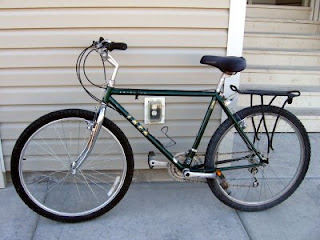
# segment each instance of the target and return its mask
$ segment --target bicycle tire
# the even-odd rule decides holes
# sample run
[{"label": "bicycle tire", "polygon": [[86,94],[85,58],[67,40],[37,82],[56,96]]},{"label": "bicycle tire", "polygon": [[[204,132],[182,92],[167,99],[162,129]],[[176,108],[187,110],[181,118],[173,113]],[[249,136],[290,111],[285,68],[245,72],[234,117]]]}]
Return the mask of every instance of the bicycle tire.
[{"label": "bicycle tire", "polygon": [[[304,178],[308,169],[310,158],[310,144],[308,135],[304,127],[298,118],[286,110],[273,106],[254,106],[242,110],[234,114],[235,117],[245,122],[247,135],[253,142],[254,136],[254,125],[260,132],[257,137],[254,144],[258,151],[269,157],[269,163],[257,168],[250,168],[222,171],[224,177],[213,179],[206,179],[211,190],[218,199],[232,208],[243,211],[258,211],[270,208],[282,202],[290,196],[297,188]],[[221,124],[212,137],[208,145],[205,160],[205,168],[235,166],[240,163],[235,162],[222,162],[227,159],[234,159],[248,157],[245,161],[249,164],[256,160],[245,152],[248,148],[240,136],[235,130],[232,120],[229,118]],[[272,147],[268,156],[268,141],[267,132],[261,119],[263,115],[265,116],[267,129],[279,115],[279,118],[275,132]],[[229,143],[227,139],[232,140],[233,144]],[[287,128],[286,132],[280,128]],[[261,120],[260,129],[258,127]],[[271,137],[272,130],[269,134]]]},{"label": "bicycle tire", "polygon": [[[89,220],[104,214],[115,206],[123,198],[129,187],[133,176],[134,165],[132,149],[125,135],[113,122],[106,118],[104,119],[96,144],[90,155],[76,174],[70,174],[70,160],[74,161],[84,147],[87,138],[89,133],[88,124],[94,119],[95,113],[78,109],[67,109],[49,113],[39,118],[29,125],[19,137],[14,147],[11,160],[11,170],[13,183],[17,192],[22,199],[32,210],[45,217],[57,221],[74,223]],[[103,147],[99,144],[103,141]]]}]

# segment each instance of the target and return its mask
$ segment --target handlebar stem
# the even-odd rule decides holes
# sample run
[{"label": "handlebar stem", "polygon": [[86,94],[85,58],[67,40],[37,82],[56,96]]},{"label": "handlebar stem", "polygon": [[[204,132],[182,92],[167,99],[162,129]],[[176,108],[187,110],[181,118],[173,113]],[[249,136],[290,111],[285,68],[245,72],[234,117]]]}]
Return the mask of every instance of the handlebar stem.
[{"label": "handlebar stem", "polygon": [[114,67],[114,70],[110,80],[108,82],[108,87],[112,87],[113,88],[115,84],[115,80],[119,67],[119,65],[115,60],[110,54],[108,51],[108,55],[106,60]]}]

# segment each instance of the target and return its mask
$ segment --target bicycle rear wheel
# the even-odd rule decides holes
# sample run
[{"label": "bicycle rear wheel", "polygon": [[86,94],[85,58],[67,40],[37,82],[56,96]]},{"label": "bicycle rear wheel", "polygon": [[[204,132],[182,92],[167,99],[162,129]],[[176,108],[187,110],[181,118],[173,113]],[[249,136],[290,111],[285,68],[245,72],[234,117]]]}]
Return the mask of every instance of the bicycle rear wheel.
[{"label": "bicycle rear wheel", "polygon": [[[280,203],[289,197],[301,183],[307,171],[310,159],[310,145],[308,136],[306,131],[301,123],[294,115],[287,111],[273,106],[263,106],[263,111],[261,106],[256,106],[244,109],[234,115],[242,121],[241,123],[248,137],[255,147],[269,162],[262,166],[256,167],[228,170],[222,172],[225,178],[221,177],[214,179],[208,179],[208,183],[213,193],[224,203],[233,208],[244,211],[257,211],[270,208]],[[230,117],[219,127],[211,139],[207,149],[205,164],[207,168],[218,167],[232,167],[257,163],[259,162],[258,157],[247,146],[237,131]],[[272,140],[272,131],[275,125],[276,125]]]},{"label": "bicycle rear wheel", "polygon": [[41,215],[54,220],[69,222],[76,222],[88,220],[101,215],[109,210],[117,204],[125,194],[131,182],[133,174],[133,156],[131,148],[127,139],[119,128],[111,120],[105,119],[94,147],[90,155],[76,172],[71,172],[71,165],[77,158],[85,147],[91,132],[90,128],[94,118],[94,112],[74,109],[68,109],[47,114],[34,122],[21,134],[13,150],[11,166],[13,183],[19,195],[29,207]]}]

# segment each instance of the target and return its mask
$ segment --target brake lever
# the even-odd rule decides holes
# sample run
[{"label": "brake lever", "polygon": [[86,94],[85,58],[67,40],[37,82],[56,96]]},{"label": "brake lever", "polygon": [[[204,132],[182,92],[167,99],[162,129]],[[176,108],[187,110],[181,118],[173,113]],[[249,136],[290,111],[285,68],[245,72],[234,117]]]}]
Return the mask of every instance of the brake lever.
[{"label": "brake lever", "polygon": [[97,53],[99,54],[104,62],[108,59],[108,52],[107,47],[105,43],[109,44],[111,41],[109,39],[105,39],[101,37],[100,36],[98,43],[97,41],[93,41],[93,44]]},{"label": "brake lever", "polygon": [[[93,45],[95,46],[96,50],[100,50],[101,48],[101,51],[105,51],[107,49],[106,42],[107,44],[111,43],[111,40],[107,39],[105,39],[102,37],[100,37],[98,43],[97,41],[93,41]],[[99,52],[100,54],[100,51]]]}]

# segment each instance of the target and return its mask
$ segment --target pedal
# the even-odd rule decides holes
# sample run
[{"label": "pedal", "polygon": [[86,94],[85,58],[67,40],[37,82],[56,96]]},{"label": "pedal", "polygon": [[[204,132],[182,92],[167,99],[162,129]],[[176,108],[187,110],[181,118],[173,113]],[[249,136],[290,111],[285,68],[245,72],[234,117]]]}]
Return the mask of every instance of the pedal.
[{"label": "pedal", "polygon": [[159,161],[155,160],[155,153],[152,151],[151,150],[148,154],[148,164],[150,169],[153,169],[155,167],[167,167],[168,163],[168,162]]}]

